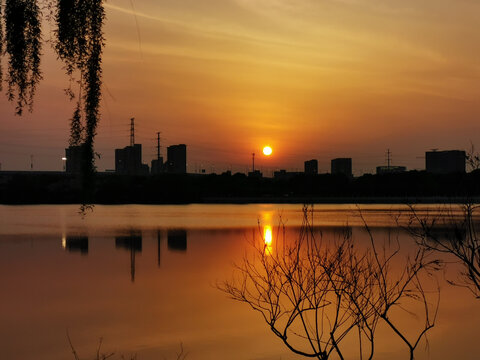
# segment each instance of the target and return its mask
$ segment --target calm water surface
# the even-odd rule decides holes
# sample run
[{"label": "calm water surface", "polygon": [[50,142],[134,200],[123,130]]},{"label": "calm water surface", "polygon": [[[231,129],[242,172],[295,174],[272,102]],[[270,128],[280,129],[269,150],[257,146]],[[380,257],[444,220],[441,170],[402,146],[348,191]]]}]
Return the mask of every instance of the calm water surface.
[{"label": "calm water surface", "polygon": [[[189,354],[187,359],[296,359],[269,330],[261,318],[246,305],[232,301],[215,288],[215,282],[231,278],[233,262],[240,262],[252,239],[266,228],[272,227],[275,241],[275,228],[281,222],[286,225],[289,236],[295,236],[303,217],[301,205],[220,205],[146,206],[131,205],[127,206],[97,206],[83,217],[78,214],[78,206],[0,206],[0,359],[73,359],[66,335],[67,329],[77,351],[82,359],[94,358],[99,337],[103,338],[103,351],[126,355],[136,354],[139,360],[174,359],[181,342]],[[429,350],[422,344],[417,353],[417,359],[478,359],[478,333],[480,329],[480,302],[464,289],[448,286],[440,275],[442,288],[440,308],[437,324],[429,334]],[[363,241],[366,237],[358,207],[351,205],[317,205],[315,209],[314,223],[325,237],[334,236],[342,226],[351,225],[354,238]],[[389,238],[394,234],[406,243],[411,240],[405,232],[398,230],[397,221],[405,221],[405,207],[382,205],[362,206],[361,212],[377,237]],[[402,359],[407,357],[403,344],[389,338],[386,334],[377,345],[377,359]],[[438,207],[424,206],[419,211],[430,214],[437,212]]]}]

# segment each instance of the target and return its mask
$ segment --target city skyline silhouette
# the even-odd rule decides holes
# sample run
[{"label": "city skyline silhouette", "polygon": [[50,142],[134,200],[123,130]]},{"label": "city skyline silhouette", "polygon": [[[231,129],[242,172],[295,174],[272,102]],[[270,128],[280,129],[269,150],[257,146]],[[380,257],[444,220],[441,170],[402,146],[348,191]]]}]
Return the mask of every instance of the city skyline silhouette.
[{"label": "city skyline silhouette", "polygon": [[[394,162],[412,169],[422,169],[424,152],[434,148],[467,150],[471,143],[480,145],[478,66],[479,51],[474,44],[480,33],[473,15],[478,9],[475,3],[428,2],[420,4],[412,0],[386,4],[332,1],[318,3],[302,0],[291,6],[284,0],[269,0],[258,4],[245,0],[205,0],[193,7],[182,1],[175,3],[149,0],[136,4],[134,9],[127,3],[106,3],[105,49],[103,59],[103,80],[99,125],[95,142],[95,151],[102,155],[95,163],[100,171],[114,168],[114,155],[111,150],[128,145],[129,118],[137,118],[137,142],[144,145],[144,160],[148,165],[156,155],[156,133],[161,131],[163,144],[188,144],[190,151],[189,166],[190,170],[205,168],[208,172],[245,171],[249,166],[251,152],[261,154],[262,147],[268,144],[275,150],[269,159],[258,156],[258,164],[271,171],[301,169],[304,160],[319,159],[319,169],[327,170],[331,159],[345,157],[354,158],[354,175],[371,172],[384,163],[386,149],[392,149]],[[29,170],[32,163],[36,170],[62,170],[63,149],[67,146],[73,104],[63,92],[69,85],[62,65],[49,45],[43,45],[41,64],[43,79],[38,85],[33,112],[25,111],[22,117],[15,116],[15,104],[0,96],[0,161],[4,170]],[[7,70],[6,58],[2,67]]]}]

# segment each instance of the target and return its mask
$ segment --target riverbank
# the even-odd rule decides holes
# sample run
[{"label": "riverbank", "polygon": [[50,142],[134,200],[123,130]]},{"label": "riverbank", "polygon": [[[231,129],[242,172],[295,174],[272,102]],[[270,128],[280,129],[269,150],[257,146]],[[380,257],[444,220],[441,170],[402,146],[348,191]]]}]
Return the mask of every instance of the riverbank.
[{"label": "riverbank", "polygon": [[452,174],[438,175],[415,171],[405,173],[381,175],[366,175],[355,178],[326,174],[312,176],[301,174],[285,179],[254,177],[248,177],[243,174],[202,175],[180,174],[168,174],[141,176],[130,176],[107,173],[97,173],[90,189],[83,189],[80,176],[59,172],[0,172],[0,204],[72,204],[85,203],[108,204],[203,204],[210,203],[229,204],[270,203],[310,203],[337,204],[356,203],[360,204],[409,203],[424,203],[422,204],[480,202],[480,171],[463,174]]}]

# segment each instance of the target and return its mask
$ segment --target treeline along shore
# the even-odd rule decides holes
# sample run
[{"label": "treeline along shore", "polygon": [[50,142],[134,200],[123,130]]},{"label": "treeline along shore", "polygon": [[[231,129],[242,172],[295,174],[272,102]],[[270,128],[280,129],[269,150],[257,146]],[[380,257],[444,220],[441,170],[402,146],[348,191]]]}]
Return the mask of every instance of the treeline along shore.
[{"label": "treeline along shore", "polygon": [[[97,173],[92,184],[90,202],[100,204],[177,204],[200,203],[407,203],[479,202],[480,198],[480,169],[469,173],[443,174],[433,174],[422,171],[411,171],[397,174],[369,175],[351,178],[341,175],[322,174],[318,175],[299,174],[288,178],[249,177],[243,174],[200,175],[194,174],[165,174],[140,176],[120,175],[112,173]],[[84,203],[81,176],[62,172],[17,172],[1,171],[0,176],[0,204],[73,204]]]}]

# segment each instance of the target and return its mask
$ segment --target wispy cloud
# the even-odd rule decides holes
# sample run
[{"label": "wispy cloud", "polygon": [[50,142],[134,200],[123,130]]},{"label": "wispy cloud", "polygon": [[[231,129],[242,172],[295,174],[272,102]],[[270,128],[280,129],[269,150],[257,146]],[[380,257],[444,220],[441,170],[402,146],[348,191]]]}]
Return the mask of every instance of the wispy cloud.
[{"label": "wispy cloud", "polygon": [[110,4],[105,4],[105,7],[111,10],[150,20],[161,23],[177,31],[187,33],[193,36],[199,36],[223,39],[228,39],[252,43],[266,44],[290,47],[306,47],[307,45],[296,42],[287,42],[277,38],[259,35],[255,36],[248,35],[248,31],[244,31],[230,32],[214,24],[208,25],[204,23],[200,26],[197,26],[193,23],[188,23],[184,21],[155,15],[151,15],[141,12],[134,11],[130,9]]}]

